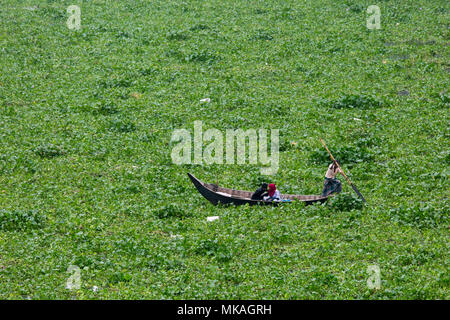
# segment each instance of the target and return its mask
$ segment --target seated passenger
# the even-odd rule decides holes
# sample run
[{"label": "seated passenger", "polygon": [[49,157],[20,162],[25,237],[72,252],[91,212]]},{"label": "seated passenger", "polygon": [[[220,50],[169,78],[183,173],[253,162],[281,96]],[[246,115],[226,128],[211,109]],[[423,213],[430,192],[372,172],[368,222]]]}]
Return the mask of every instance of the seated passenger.
[{"label": "seated passenger", "polygon": [[251,199],[254,200],[263,200],[263,197],[268,195],[267,189],[268,185],[267,183],[262,183],[261,187],[259,188],[252,194]]},{"label": "seated passenger", "polygon": [[266,201],[280,201],[281,199],[281,194],[276,188],[275,184],[269,184],[268,196],[263,199]]}]

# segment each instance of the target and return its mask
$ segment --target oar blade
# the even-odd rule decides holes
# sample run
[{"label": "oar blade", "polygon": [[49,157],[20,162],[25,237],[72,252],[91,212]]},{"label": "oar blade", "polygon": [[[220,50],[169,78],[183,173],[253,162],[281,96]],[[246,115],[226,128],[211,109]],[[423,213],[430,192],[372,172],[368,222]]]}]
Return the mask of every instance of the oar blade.
[{"label": "oar blade", "polygon": [[363,201],[365,204],[366,202],[366,200],[365,199],[356,187],[355,185],[351,184],[351,185],[353,189],[356,193]]}]

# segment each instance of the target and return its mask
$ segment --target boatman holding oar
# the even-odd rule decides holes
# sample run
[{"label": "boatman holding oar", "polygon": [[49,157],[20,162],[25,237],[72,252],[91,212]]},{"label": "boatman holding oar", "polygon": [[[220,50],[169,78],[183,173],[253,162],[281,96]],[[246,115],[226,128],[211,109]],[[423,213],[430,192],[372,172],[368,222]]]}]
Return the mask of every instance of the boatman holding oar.
[{"label": "boatman holding oar", "polygon": [[327,196],[333,193],[339,193],[342,191],[342,187],[341,182],[337,179],[335,178],[338,173],[342,173],[342,171],[338,165],[339,164],[340,166],[340,164],[336,159],[336,161],[330,164],[326,173],[324,183],[322,194],[322,196]]},{"label": "boatman holding oar", "polygon": [[365,199],[354,184],[350,181],[346,174],[344,173],[340,167],[340,163],[334,158],[322,139],[320,139],[321,143],[325,148],[333,161],[333,164],[329,166],[329,168],[326,174],[322,196],[326,196],[334,192],[338,192],[339,193],[342,189],[340,181],[334,178],[338,172],[342,174],[347,181],[355,192],[362,200],[365,204],[366,203]]}]

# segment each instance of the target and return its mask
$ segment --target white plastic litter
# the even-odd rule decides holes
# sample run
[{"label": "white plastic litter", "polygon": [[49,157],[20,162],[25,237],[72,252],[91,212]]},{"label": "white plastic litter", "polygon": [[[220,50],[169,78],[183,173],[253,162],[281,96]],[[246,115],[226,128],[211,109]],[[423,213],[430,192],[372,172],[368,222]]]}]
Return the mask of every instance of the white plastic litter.
[{"label": "white plastic litter", "polygon": [[211,217],[207,217],[207,221],[209,222],[214,221],[219,219],[219,216],[209,216]]},{"label": "white plastic litter", "polygon": [[205,99],[201,99],[200,102],[205,103],[209,103],[211,101],[210,98],[203,98]]}]

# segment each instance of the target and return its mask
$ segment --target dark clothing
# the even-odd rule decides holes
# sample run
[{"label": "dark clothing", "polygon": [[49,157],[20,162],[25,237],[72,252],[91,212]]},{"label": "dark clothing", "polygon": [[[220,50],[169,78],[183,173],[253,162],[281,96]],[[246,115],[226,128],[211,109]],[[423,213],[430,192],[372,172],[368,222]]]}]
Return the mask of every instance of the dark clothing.
[{"label": "dark clothing", "polygon": [[253,193],[251,199],[254,200],[263,200],[263,197],[268,195],[267,189],[265,189],[259,188]]},{"label": "dark clothing", "polygon": [[338,179],[334,178],[333,179],[329,178],[325,178],[324,183],[323,191],[322,192],[322,196],[327,196],[333,193],[339,193],[342,191],[342,187],[341,183]]}]

